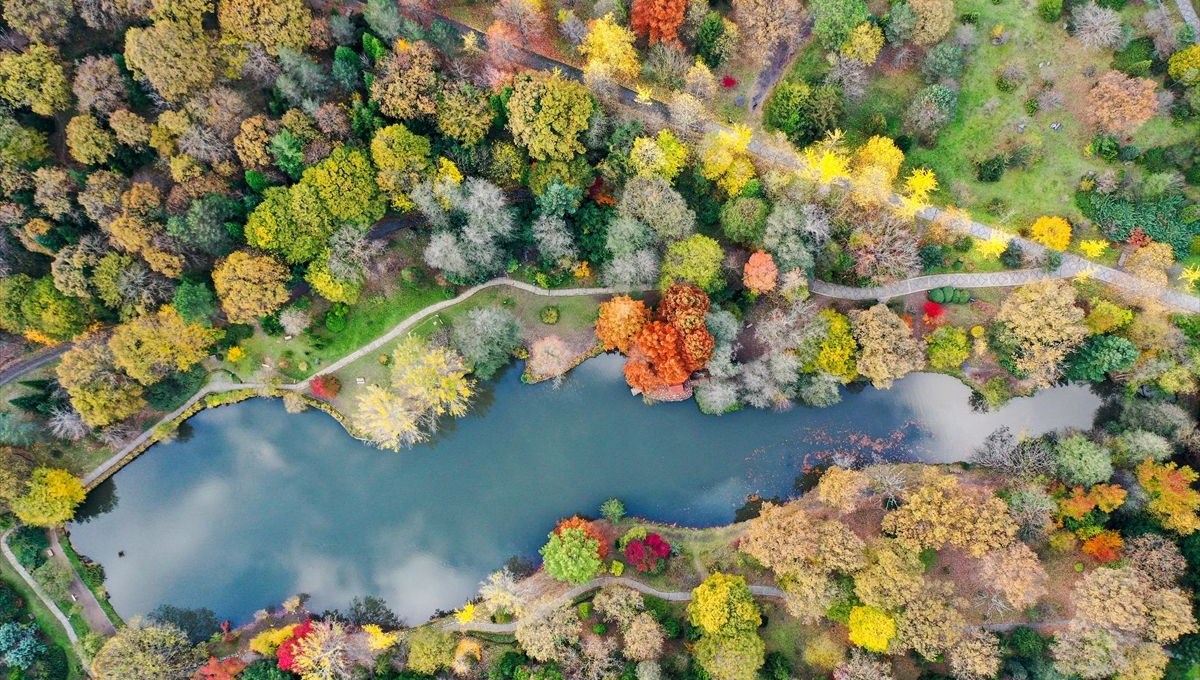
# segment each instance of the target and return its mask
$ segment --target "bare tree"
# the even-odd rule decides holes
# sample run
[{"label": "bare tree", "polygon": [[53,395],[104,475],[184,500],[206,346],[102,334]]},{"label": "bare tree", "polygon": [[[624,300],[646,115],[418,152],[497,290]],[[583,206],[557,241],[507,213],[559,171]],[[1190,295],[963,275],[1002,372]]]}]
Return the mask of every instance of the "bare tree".
[{"label": "bare tree", "polygon": [[1124,36],[1124,32],[1120,15],[1114,10],[1100,6],[1093,2],[1089,2],[1085,5],[1079,6],[1074,9],[1072,15],[1075,28],[1075,36],[1085,48],[1096,50],[1107,49],[1114,49],[1119,46]]}]

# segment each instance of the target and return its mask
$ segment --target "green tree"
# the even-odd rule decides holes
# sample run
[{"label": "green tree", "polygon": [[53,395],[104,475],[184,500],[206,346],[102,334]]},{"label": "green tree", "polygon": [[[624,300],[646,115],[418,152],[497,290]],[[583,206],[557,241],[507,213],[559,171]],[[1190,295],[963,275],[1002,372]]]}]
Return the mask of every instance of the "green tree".
[{"label": "green tree", "polygon": [[182,243],[210,256],[220,256],[228,253],[232,246],[229,224],[238,222],[243,215],[242,203],[232,196],[214,193],[206,195],[192,202],[186,215],[169,217],[166,228],[167,233]]},{"label": "green tree", "polygon": [[8,668],[23,670],[29,668],[46,650],[38,635],[39,630],[36,625],[8,622],[0,626],[0,658]]},{"label": "green tree", "polygon": [[743,245],[755,245],[762,241],[767,218],[770,212],[770,208],[764,200],[759,198],[740,196],[732,199],[723,206],[720,215],[720,223],[725,234],[730,240]]},{"label": "green tree", "polygon": [[1070,486],[1089,486],[1107,481],[1113,475],[1113,470],[1111,453],[1104,447],[1090,440],[1080,433],[1059,441],[1055,451],[1056,464],[1059,477]]},{"label": "green tree", "polygon": [[1064,375],[1069,380],[1076,381],[1103,382],[1110,373],[1118,373],[1130,369],[1140,356],[1137,347],[1128,339],[1112,335],[1096,335],[1088,338],[1066,358]]},{"label": "green tree", "polygon": [[307,5],[301,0],[220,0],[217,15],[223,41],[236,46],[253,43],[260,45],[270,54],[277,54],[281,46],[300,51],[307,46],[310,40],[310,25],[312,21],[312,14]]},{"label": "green tree", "polygon": [[33,471],[25,494],[13,500],[11,506],[14,512],[21,521],[32,526],[52,527],[61,525],[74,517],[76,507],[84,500],[86,493],[79,479],[66,470],[40,467]]},{"label": "green tree", "polygon": [[591,95],[583,84],[565,78],[557,72],[550,74],[523,74],[517,77],[507,104],[508,126],[516,143],[527,150],[534,160],[568,160],[585,150],[578,136],[588,128],[594,105]]},{"label": "green tree", "polygon": [[73,116],[66,126],[66,139],[71,156],[77,161],[86,165],[97,165],[106,162],[116,150],[116,139],[113,133],[103,127],[95,117],[89,114]]},{"label": "green tree", "polygon": [[704,235],[697,234],[669,245],[661,269],[660,288],[665,289],[676,283],[693,283],[708,293],[714,293],[724,287],[724,280],[721,269],[724,253],[718,242]]},{"label": "green tree", "polygon": [[546,572],[556,579],[574,584],[582,584],[590,580],[602,570],[603,564],[599,554],[599,541],[591,537],[582,528],[566,528],[561,531],[550,533],[548,543],[540,549]]},{"label": "green tree", "polygon": [[[68,340],[84,331],[89,320],[86,307],[79,299],[62,294],[54,285],[53,278],[48,276],[32,281],[25,296],[20,302],[21,317],[24,321],[24,329],[27,333],[31,331],[50,341],[61,341]],[[0,290],[0,299],[4,296]]]},{"label": "green tree", "polygon": [[817,0],[811,4],[814,20],[812,31],[814,37],[825,50],[835,50],[841,47],[847,40],[855,27],[869,20],[871,16],[864,0]]}]

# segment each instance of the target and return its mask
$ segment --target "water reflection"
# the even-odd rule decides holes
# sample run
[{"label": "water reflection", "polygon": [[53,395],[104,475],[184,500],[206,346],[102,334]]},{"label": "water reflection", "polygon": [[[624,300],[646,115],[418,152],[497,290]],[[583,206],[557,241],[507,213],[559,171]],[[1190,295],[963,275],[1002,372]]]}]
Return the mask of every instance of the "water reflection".
[{"label": "water reflection", "polygon": [[483,576],[514,555],[533,556],[556,518],[576,512],[593,512],[606,497],[621,496],[632,513],[665,521],[707,525],[728,522],[750,494],[787,496],[808,462],[831,456],[894,456],[939,462],[958,460],[999,424],[1036,434],[1055,427],[1088,427],[1100,399],[1081,386],[1057,388],[993,413],[972,413],[966,387],[943,375],[911,375],[886,392],[866,390],[827,410],[797,409],[785,414],[745,411],[714,418],[701,416],[691,403],[647,406],[628,395],[616,357],[603,357],[581,366],[562,387],[522,385],[517,370],[508,370],[485,396],[485,405],[424,446],[399,454],[377,451],[349,438],[334,421],[316,410],[288,416],[277,401],[256,400],[203,413],[190,421],[194,436],[155,447],[93,493],[72,535],[79,550],[104,564],[115,607],[125,616],[147,612],[161,603],[211,607],[221,616],[245,621],[256,610],[299,592],[311,593],[313,609],[344,607],[355,595],[380,594],[407,620],[420,621],[436,609],[460,606]]}]

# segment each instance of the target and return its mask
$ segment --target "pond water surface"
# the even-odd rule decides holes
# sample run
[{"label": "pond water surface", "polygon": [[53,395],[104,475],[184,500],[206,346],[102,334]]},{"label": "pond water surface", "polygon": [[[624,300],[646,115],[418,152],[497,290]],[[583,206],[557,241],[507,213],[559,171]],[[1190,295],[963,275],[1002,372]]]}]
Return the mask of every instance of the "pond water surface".
[{"label": "pond water surface", "polygon": [[991,413],[971,412],[968,388],[947,375],[909,375],[888,391],[862,390],[831,409],[798,408],[783,414],[748,410],[716,418],[701,415],[692,402],[646,406],[624,387],[620,357],[606,356],[582,364],[561,386],[523,384],[512,367],[480,396],[471,414],[447,427],[433,442],[402,453],[382,452],[350,438],[333,419],[315,410],[288,416],[278,400],[255,400],[204,412],[189,420],[187,440],[156,445],[91,494],[81,520],[70,527],[75,548],[104,565],[113,604],[125,618],[147,612],[162,603],[210,609],[237,622],[298,592],[311,593],[313,609],[345,607],[354,595],[377,594],[411,622],[421,621],[436,609],[458,607],[475,592],[480,580],[514,554],[533,558],[556,519],[575,513],[593,513],[607,497],[621,497],[632,515],[699,526],[730,522],[748,494],[789,495],[805,465],[833,454],[948,462],[966,459],[971,448],[1001,424],[1034,434],[1057,428],[1088,428],[1101,399],[1082,386],[1055,387]]}]

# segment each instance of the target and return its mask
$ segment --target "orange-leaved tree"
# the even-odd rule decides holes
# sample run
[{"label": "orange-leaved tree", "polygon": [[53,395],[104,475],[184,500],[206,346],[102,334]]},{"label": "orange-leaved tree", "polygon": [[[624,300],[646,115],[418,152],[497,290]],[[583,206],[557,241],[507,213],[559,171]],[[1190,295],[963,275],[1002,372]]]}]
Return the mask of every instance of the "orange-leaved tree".
[{"label": "orange-leaved tree", "polygon": [[596,336],[602,343],[606,351],[617,350],[624,354],[629,352],[637,335],[650,318],[649,310],[643,301],[622,295],[615,297],[599,305],[599,314],[595,329]]},{"label": "orange-leaved tree", "polygon": [[759,294],[769,292],[775,289],[777,284],[778,270],[771,255],[763,251],[758,251],[750,256],[744,268],[743,275],[743,283],[751,292]]},{"label": "orange-leaved tree", "polygon": [[1188,535],[1200,528],[1200,517],[1197,513],[1200,508],[1200,493],[1190,485],[1197,480],[1198,476],[1195,470],[1186,465],[1181,467],[1174,463],[1157,464],[1147,458],[1136,470],[1137,479],[1149,494],[1150,500],[1146,508],[1164,527],[1179,534]]},{"label": "orange-leaved tree", "polygon": [[648,38],[649,44],[661,43],[678,44],[677,32],[684,20],[687,7],[687,0],[633,0],[631,15],[631,27],[639,36]]}]

